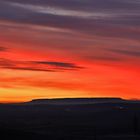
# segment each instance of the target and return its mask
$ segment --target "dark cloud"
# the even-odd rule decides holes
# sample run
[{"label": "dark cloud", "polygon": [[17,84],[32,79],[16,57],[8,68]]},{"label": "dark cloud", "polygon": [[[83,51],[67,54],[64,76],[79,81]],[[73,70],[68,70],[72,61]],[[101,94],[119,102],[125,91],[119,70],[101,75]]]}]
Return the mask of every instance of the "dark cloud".
[{"label": "dark cloud", "polygon": [[118,49],[107,49],[112,52],[121,54],[130,56],[139,57],[140,57],[140,50],[135,50],[137,51],[132,50],[128,50]]},{"label": "dark cloud", "polygon": [[0,46],[0,52],[4,52],[8,50],[6,47]]},{"label": "dark cloud", "polygon": [[11,67],[15,66],[15,63],[12,61],[8,59],[0,58],[0,67]]},{"label": "dark cloud", "polygon": [[23,67],[18,67],[14,66],[6,67],[6,66],[2,68],[14,70],[19,70],[32,71],[36,71],[49,72],[57,72],[55,70],[43,69],[38,68],[26,67],[27,66]]},{"label": "dark cloud", "polygon": [[107,55],[105,56],[87,56],[86,58],[90,60],[103,61],[107,61],[105,62],[110,61],[114,61],[115,62],[122,61],[122,58],[118,58],[117,56],[111,56]]},{"label": "dark cloud", "polygon": [[62,71],[69,70],[75,70],[82,69],[82,67],[80,67],[73,63],[58,62],[48,61],[15,61],[7,59],[5,59],[1,58],[0,61],[0,68],[9,69],[18,70],[22,70],[37,71],[52,72]]},{"label": "dark cloud", "polygon": [[32,61],[33,63],[47,65],[54,66],[58,68],[69,68],[76,69],[83,68],[76,65],[77,64],[69,63],[59,62],[45,61]]}]

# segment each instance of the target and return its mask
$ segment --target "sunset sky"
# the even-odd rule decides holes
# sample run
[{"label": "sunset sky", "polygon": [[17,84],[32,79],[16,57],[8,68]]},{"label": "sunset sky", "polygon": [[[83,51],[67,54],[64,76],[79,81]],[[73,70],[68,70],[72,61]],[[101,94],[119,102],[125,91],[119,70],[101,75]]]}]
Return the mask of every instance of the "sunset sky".
[{"label": "sunset sky", "polygon": [[0,0],[0,102],[15,102],[28,101],[32,99],[43,98],[61,98],[84,97],[118,97],[130,99],[135,98],[140,99],[140,0]]}]

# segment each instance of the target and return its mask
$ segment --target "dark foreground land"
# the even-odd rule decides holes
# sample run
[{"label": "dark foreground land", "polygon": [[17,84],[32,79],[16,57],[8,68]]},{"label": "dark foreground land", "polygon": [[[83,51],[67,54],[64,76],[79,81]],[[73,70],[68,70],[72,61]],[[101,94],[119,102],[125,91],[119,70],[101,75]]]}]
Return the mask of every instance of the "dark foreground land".
[{"label": "dark foreground land", "polygon": [[23,140],[27,139],[34,140],[140,140],[140,101],[128,101],[120,99],[107,99],[71,99],[49,100],[35,100],[31,102],[27,103],[19,104],[0,104],[0,135],[4,140],[15,139]]}]

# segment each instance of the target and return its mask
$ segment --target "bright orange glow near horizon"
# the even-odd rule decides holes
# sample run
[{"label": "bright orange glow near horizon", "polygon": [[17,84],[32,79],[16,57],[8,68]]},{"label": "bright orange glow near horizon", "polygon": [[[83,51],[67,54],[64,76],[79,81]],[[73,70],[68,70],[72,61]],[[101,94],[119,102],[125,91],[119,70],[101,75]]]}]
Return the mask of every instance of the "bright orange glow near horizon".
[{"label": "bright orange glow near horizon", "polygon": [[[128,99],[140,99],[140,37],[139,39],[140,31],[140,22],[132,18],[131,11],[135,16],[139,16],[135,12],[139,10],[132,7],[130,11],[126,8],[129,3],[127,3],[122,10],[119,6],[117,10],[125,11],[121,13],[116,12],[112,7],[103,7],[95,0],[93,6],[87,1],[85,6],[82,2],[76,3],[76,1],[71,3],[73,6],[77,3],[77,7],[70,7],[67,10],[67,4],[59,3],[60,9],[57,2],[52,6],[50,1],[50,10],[40,2],[36,4],[32,1],[28,3],[24,4],[24,2],[7,0],[0,2],[0,13],[5,13],[0,15],[0,85],[0,103],[19,102],[29,101],[33,99],[44,98],[70,98],[103,97],[118,97]],[[3,10],[7,7],[9,7],[9,11]],[[109,13],[107,9],[113,10]],[[117,2],[121,5],[121,0]],[[1,6],[6,7],[1,10]],[[124,16],[126,20],[122,20]],[[105,9],[100,10],[101,7]],[[44,8],[42,11],[41,7]],[[87,6],[87,8],[82,7]],[[126,15],[122,13],[127,13]]]}]

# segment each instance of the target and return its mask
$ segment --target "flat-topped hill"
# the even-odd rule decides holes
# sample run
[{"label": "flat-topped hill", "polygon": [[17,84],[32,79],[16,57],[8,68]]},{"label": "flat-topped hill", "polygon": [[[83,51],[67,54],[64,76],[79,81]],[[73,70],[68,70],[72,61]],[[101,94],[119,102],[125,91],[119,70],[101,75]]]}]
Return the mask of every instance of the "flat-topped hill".
[{"label": "flat-topped hill", "polygon": [[121,102],[125,102],[126,100],[119,98],[61,98],[57,99],[36,99],[29,102],[27,103],[34,104],[85,104],[100,103],[108,103]]}]

